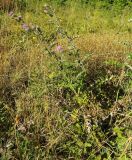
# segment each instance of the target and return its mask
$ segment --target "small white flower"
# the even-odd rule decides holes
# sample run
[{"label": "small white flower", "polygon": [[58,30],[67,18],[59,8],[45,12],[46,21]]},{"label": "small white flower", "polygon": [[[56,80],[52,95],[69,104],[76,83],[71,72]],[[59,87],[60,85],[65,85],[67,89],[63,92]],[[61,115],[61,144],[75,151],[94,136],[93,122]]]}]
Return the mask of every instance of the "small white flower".
[{"label": "small white flower", "polygon": [[23,125],[22,125],[18,128],[18,132],[19,131],[23,133],[27,132],[26,131],[26,127]]},{"label": "small white flower", "polygon": [[132,18],[128,20],[128,22],[132,22]]},{"label": "small white flower", "polygon": [[87,130],[87,132],[90,133],[91,132],[91,128],[92,126],[90,122],[86,122],[86,125],[85,123]]}]

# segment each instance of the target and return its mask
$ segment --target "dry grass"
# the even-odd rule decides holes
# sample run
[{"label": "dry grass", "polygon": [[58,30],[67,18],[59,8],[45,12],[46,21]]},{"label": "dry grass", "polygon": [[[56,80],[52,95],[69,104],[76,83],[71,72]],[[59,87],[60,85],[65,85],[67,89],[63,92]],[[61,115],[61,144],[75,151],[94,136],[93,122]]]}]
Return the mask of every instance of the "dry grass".
[{"label": "dry grass", "polygon": [[77,46],[82,50],[85,52],[100,54],[101,53],[106,55],[106,56],[110,54],[111,55],[116,56],[116,54],[120,54],[120,56],[124,56],[124,53],[127,53],[132,51],[132,42],[131,38],[132,38],[131,34],[122,34],[110,33],[106,33],[102,34],[92,34],[79,36],[81,37],[77,39]]},{"label": "dry grass", "polygon": [[[47,54],[44,49],[45,45],[44,42],[37,38],[34,40],[32,36],[25,38],[28,35],[22,31],[18,23],[13,20],[8,21],[9,17],[5,16],[5,20],[1,29],[0,56],[0,105],[4,106],[3,113],[6,113],[5,120],[1,126],[0,134],[2,135],[4,143],[1,154],[6,155],[7,159],[12,158],[30,159],[33,153],[36,159],[53,159],[60,160],[65,158],[64,153],[71,160],[69,152],[73,151],[69,149],[72,144],[76,143],[77,140],[81,140],[90,135],[87,131],[87,127],[85,123],[89,120],[99,123],[98,120],[102,120],[111,115],[113,119],[117,119],[117,124],[112,121],[111,129],[118,124],[118,117],[123,116],[119,113],[117,116],[118,110],[123,110],[124,115],[123,120],[128,118],[128,123],[130,118],[125,115],[128,105],[131,102],[130,91],[125,93],[121,99],[114,99],[108,109],[101,107],[100,103],[103,99],[95,99],[98,93],[100,97],[100,90],[102,90],[109,93],[110,99],[118,97],[117,93],[124,83],[125,76],[127,69],[123,64],[128,62],[130,64],[127,58],[128,54],[132,52],[132,42],[130,33],[118,34],[116,32],[94,33],[82,34],[75,41],[76,46],[80,49],[80,56],[85,68],[87,77],[81,81],[85,83],[85,90],[75,95],[73,94],[64,97],[62,92],[66,92],[68,93],[66,89],[63,91],[63,87],[58,87],[52,78],[52,72],[56,76],[59,70],[56,66],[56,60]],[[89,143],[96,143],[92,152],[96,153],[96,149],[100,150],[105,147],[104,143],[110,135],[105,135],[102,131],[93,129],[92,141]],[[59,43],[64,45],[65,51],[67,51],[67,45],[64,40],[58,38]],[[12,143],[17,149],[14,150],[4,146],[8,146],[8,141]],[[77,124],[83,126],[83,133],[81,133],[80,128],[76,130]],[[102,139],[96,137],[95,132],[103,134]],[[90,84],[93,88],[91,90],[91,96],[87,95],[87,91],[89,94]],[[63,153],[63,146],[66,146],[66,152]],[[5,6],[9,1],[3,1]],[[43,23],[43,19],[41,16],[40,23]],[[66,142],[70,142],[70,145],[67,147]],[[99,130],[101,124],[96,126]],[[9,119],[9,124],[4,123]],[[81,147],[79,145],[79,151],[82,151]],[[84,125],[81,120],[84,119]],[[95,82],[99,80],[99,84]],[[34,150],[30,153],[30,149]],[[50,80],[54,82],[51,84]],[[27,16],[29,21],[30,17]],[[104,85],[100,85],[101,82]]]},{"label": "dry grass", "polygon": [[13,1],[15,0],[0,0],[0,9],[5,9],[3,10],[7,9],[11,8],[10,9],[14,6],[13,5],[14,2]]}]

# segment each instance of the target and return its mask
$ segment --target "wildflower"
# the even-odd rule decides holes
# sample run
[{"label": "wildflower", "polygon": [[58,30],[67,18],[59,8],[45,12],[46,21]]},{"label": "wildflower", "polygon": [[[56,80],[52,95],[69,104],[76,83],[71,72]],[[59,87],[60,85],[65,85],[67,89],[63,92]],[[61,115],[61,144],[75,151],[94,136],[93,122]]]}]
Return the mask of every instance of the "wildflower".
[{"label": "wildflower", "polygon": [[53,11],[51,7],[46,4],[44,6],[44,13],[50,15],[48,16],[53,17]]},{"label": "wildflower", "polygon": [[44,13],[46,13],[47,14],[49,10],[50,7],[46,4],[44,6]]},{"label": "wildflower", "polygon": [[33,36],[32,38],[34,42],[36,39],[37,38]]},{"label": "wildflower", "polygon": [[92,126],[90,122],[86,122],[85,124],[86,126],[87,132],[90,133],[91,131]]},{"label": "wildflower", "polygon": [[16,19],[19,23],[22,19],[22,16],[20,14],[17,18],[16,16]]},{"label": "wildflower", "polygon": [[27,130],[25,126],[24,125],[20,125],[18,128],[18,132],[19,131],[23,133],[25,133]]},{"label": "wildflower", "polygon": [[58,45],[55,50],[57,52],[62,52],[63,50],[62,46],[60,45]]},{"label": "wildflower", "polygon": [[8,16],[12,17],[14,14],[13,10],[12,12],[11,10],[8,14]]},{"label": "wildflower", "polygon": [[23,25],[22,23],[22,27],[25,31],[29,31],[30,29],[29,25],[28,25],[24,23]]},{"label": "wildflower", "polygon": [[132,19],[129,19],[128,22],[132,22]]}]

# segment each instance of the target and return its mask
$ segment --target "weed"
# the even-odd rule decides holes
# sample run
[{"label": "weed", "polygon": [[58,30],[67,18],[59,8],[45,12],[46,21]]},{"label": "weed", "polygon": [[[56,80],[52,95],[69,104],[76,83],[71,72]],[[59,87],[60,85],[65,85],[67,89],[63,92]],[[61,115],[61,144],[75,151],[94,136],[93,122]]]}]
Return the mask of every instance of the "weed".
[{"label": "weed", "polygon": [[[10,10],[8,15],[6,11],[1,13],[1,27],[0,31],[1,37],[0,50],[2,54],[0,56],[1,63],[0,64],[0,133],[0,159],[7,159],[75,159],[79,160],[86,159],[131,159],[131,97],[131,54],[132,50],[131,43],[131,32],[127,30],[131,24],[123,19],[127,18],[130,19],[130,15],[123,14],[123,6],[127,5],[123,0],[119,7],[119,11],[124,23],[120,29],[120,19],[119,15],[111,19],[114,15],[110,11],[106,12],[106,8],[117,7],[112,1],[106,2],[102,1],[100,2],[80,1],[81,3],[62,1],[56,1],[58,4],[52,3],[54,7],[47,4],[42,7],[43,1],[35,5],[33,0],[30,7],[28,1],[18,1],[17,3],[23,6],[24,9],[18,7]],[[90,12],[86,6],[86,3],[90,4]],[[102,8],[106,15],[102,14]],[[83,2],[83,8],[80,7]],[[80,10],[79,14],[76,9]],[[70,6],[75,3],[75,6]],[[61,3],[61,6],[57,5]]]}]

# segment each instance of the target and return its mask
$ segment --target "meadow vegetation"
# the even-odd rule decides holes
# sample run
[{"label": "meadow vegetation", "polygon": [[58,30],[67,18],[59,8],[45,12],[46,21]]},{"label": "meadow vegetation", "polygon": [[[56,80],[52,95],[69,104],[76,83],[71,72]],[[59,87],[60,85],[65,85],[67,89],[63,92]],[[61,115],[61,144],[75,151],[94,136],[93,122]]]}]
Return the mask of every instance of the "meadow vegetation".
[{"label": "meadow vegetation", "polygon": [[0,5],[0,95],[0,159],[5,160],[104,160],[128,160],[132,159],[132,62],[132,2],[129,0],[69,0],[28,0],[8,0],[4,1],[0,0]]}]

